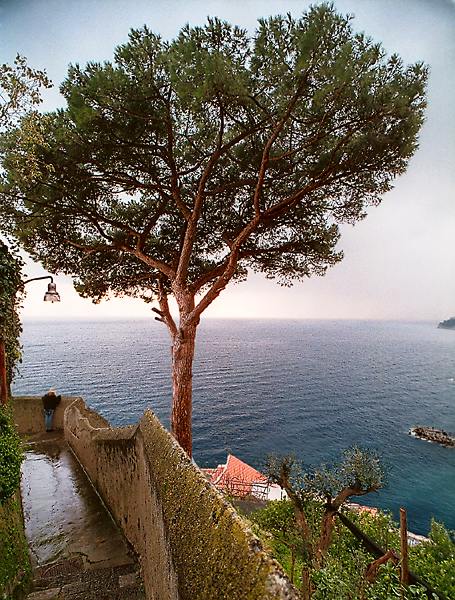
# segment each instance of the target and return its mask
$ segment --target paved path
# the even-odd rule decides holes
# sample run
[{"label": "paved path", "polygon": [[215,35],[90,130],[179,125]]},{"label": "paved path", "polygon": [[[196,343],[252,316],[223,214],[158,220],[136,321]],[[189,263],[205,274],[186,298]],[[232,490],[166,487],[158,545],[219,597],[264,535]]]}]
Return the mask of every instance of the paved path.
[{"label": "paved path", "polygon": [[129,548],[122,534],[106,510],[63,438],[50,433],[36,437],[30,441],[24,462],[21,488],[24,511],[25,530],[29,545],[33,569],[34,591],[28,596],[29,600],[88,600],[92,598],[99,600],[141,599],[143,596],[136,558]]}]

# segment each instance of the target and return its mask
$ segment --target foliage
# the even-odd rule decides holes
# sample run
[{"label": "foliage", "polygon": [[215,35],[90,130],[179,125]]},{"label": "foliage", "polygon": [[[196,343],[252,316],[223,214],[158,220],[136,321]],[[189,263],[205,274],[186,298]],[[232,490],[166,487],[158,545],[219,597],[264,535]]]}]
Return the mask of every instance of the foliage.
[{"label": "foliage", "polygon": [[0,596],[3,598],[16,598],[20,591],[25,591],[30,580],[31,570],[29,559],[27,542],[24,533],[21,507],[18,495],[10,498],[7,502],[0,506]]},{"label": "foliage", "polygon": [[[34,143],[40,143],[44,148],[46,144],[41,125],[43,118],[36,110],[41,101],[41,88],[51,88],[52,84],[43,70],[30,68],[25,57],[17,54],[13,65],[0,64],[0,133],[10,132],[21,123],[21,129],[17,139],[21,147],[22,161],[14,161],[17,168],[24,178],[35,177],[40,170],[36,158],[31,155],[29,151]],[[4,149],[0,144],[0,159],[4,159]]]},{"label": "foliage", "polygon": [[267,503],[266,507],[253,513],[253,520],[262,528],[272,533],[277,538],[286,542],[288,539],[292,539],[296,533],[295,528],[295,517],[292,505],[289,501],[283,501],[275,500]]},{"label": "foliage", "polygon": [[[297,20],[287,16],[261,20],[253,40],[243,30],[213,18],[205,27],[185,27],[173,43],[166,43],[146,28],[131,31],[128,43],[115,49],[115,63],[90,63],[84,68],[72,66],[61,88],[69,107],[50,114],[42,126],[47,144],[36,143],[24,148],[19,129],[9,137],[6,165],[9,173],[4,183],[10,227],[5,221],[2,226],[16,234],[27,249],[51,271],[61,270],[78,277],[78,291],[97,300],[109,292],[135,294],[157,289],[157,279],[165,282],[168,289],[177,280],[198,293],[209,285],[219,291],[230,278],[243,276],[247,266],[287,283],[314,273],[319,274],[342,257],[334,248],[339,236],[336,222],[353,222],[365,215],[366,205],[377,204],[413,153],[423,116],[426,68],[419,63],[405,68],[396,54],[387,59],[383,47],[352,31],[350,18],[339,15],[330,5],[321,5]],[[44,168],[29,181],[18,166],[33,155]]]},{"label": "foliage", "polygon": [[[399,599],[408,600],[428,598],[424,589],[417,585],[411,585],[404,591],[401,586],[397,567],[390,563],[381,566],[376,581],[368,583],[364,576],[367,567],[374,558],[362,547],[357,539],[338,521],[335,525],[332,542],[323,565],[311,567],[311,577],[313,584],[312,600],[386,600]],[[410,568],[448,598],[453,597],[454,545],[449,533],[441,524],[433,523],[429,541],[410,548]],[[282,502],[283,507],[274,506],[272,510],[268,506],[250,515],[251,520],[260,527],[256,532],[262,537],[274,556],[278,560],[289,575],[291,566],[289,545],[282,543],[282,533],[273,516],[283,514],[286,518],[286,528],[292,531],[292,524],[288,523],[290,501],[275,501],[274,505]],[[368,535],[385,549],[394,548],[399,550],[399,530],[389,515],[380,511],[375,515],[363,512],[347,511],[348,516]],[[314,505],[312,510],[313,514],[323,515],[323,503],[315,498],[306,502]],[[313,536],[318,534],[318,520],[310,520]],[[296,568],[298,574],[302,558],[299,553]],[[300,585],[300,579],[297,575],[295,584]]]},{"label": "foliage", "polygon": [[[8,408],[0,405],[0,592],[4,598],[14,595],[27,587],[30,576],[30,567],[27,543],[24,535],[21,506],[17,496],[17,491],[20,480],[20,466],[23,458],[20,439],[17,434]],[[42,142],[38,125],[40,119],[33,109],[41,102],[40,87],[50,87],[50,82],[43,71],[33,69],[28,66],[25,57],[17,55],[13,65],[0,64],[0,132],[10,132],[22,118],[24,129],[23,141],[28,145],[33,140]],[[21,356],[19,338],[21,331],[21,325],[18,312],[23,285],[21,277],[22,260],[0,240],[0,339],[5,345],[7,364],[7,378],[10,383]],[[35,161],[31,159],[26,162],[30,174],[36,173],[37,169]],[[3,148],[0,146],[0,159],[4,158]]]},{"label": "foliage", "polygon": [[359,548],[347,555],[339,556],[333,556],[331,552],[326,559],[323,567],[312,572],[312,579],[315,589],[312,598],[316,600],[347,600],[352,598],[361,597],[366,587],[366,583],[363,576],[366,567],[370,561],[365,552]]},{"label": "foliage", "polygon": [[416,574],[420,576],[431,584],[436,589],[444,590],[448,598],[455,598],[455,532],[446,530],[442,524],[432,520],[429,536],[430,541],[422,543],[411,549],[411,561],[412,567]]},{"label": "foliage", "polygon": [[[381,547],[386,550],[393,549],[399,553],[400,548],[400,538],[398,525],[393,519],[390,513],[379,511],[375,514],[364,512],[348,511],[349,517],[363,532],[377,543]],[[351,535],[353,541],[356,539]]]},{"label": "foliage", "polygon": [[20,467],[23,457],[20,438],[17,434],[12,421],[9,407],[0,406],[0,594],[7,598],[19,587],[27,585],[30,569],[27,544],[24,535],[21,508],[18,496],[18,489],[20,481]]},{"label": "foliage", "polygon": [[334,508],[339,509],[350,497],[364,495],[378,490],[384,486],[385,480],[385,473],[379,457],[375,452],[369,449],[357,447],[353,447],[344,451],[340,462],[330,465],[323,464],[316,468],[305,470],[303,465],[296,462],[294,458],[290,456],[279,457],[273,455],[269,457],[266,466],[267,473],[271,480],[285,489],[292,500],[294,495],[303,505],[308,498],[321,497]]},{"label": "foliage", "polygon": [[20,439],[14,427],[8,407],[0,406],[0,505],[10,498],[19,486],[20,480],[20,467],[23,457]]},{"label": "foliage", "polygon": [[13,127],[25,113],[30,111],[41,102],[41,97],[40,92],[41,86],[47,88],[51,87],[51,83],[44,71],[33,69],[27,65],[26,57],[17,54],[13,65],[3,64],[0,65],[0,128]]},{"label": "foliage", "polygon": [[[385,474],[378,455],[372,450],[354,447],[343,452],[342,460],[337,464],[328,466],[323,464],[311,473],[305,476],[306,489],[314,494],[321,494],[330,502],[337,503],[338,497],[340,502],[337,508],[349,497],[364,495],[378,490],[384,486]],[[345,494],[340,497],[344,489]]]},{"label": "foliage", "polygon": [[[18,54],[13,65],[0,64],[0,132],[11,132],[21,120],[24,128],[24,142],[29,145],[32,141],[43,142],[38,125],[40,120],[34,108],[42,102],[40,92],[42,87],[49,88],[51,84],[44,71],[33,69],[27,65],[26,58]],[[21,357],[19,339],[21,331],[21,325],[18,313],[23,285],[21,279],[22,260],[0,240],[0,340],[4,340],[7,359],[7,373],[8,383],[12,380],[15,368]],[[33,174],[36,170],[36,165],[34,159],[25,160],[27,174]],[[0,159],[4,158],[3,150],[0,145]]]},{"label": "foliage", "polygon": [[[285,546],[286,550],[290,552],[290,563],[288,572],[292,583],[295,579],[295,563],[296,557],[301,547],[301,540],[298,529],[296,526],[294,509],[290,502],[274,501],[270,501],[264,509],[255,512],[252,516],[253,520],[260,528],[269,532],[273,535],[275,551],[281,545]],[[287,556],[288,552],[281,553],[282,559]]]},{"label": "foliage", "polygon": [[[312,275],[322,275],[343,257],[337,247],[340,223],[354,223],[364,217],[369,206],[378,204],[415,152],[424,111],[427,70],[420,62],[406,67],[395,53],[388,58],[382,46],[352,29],[351,18],[338,14],[331,3],[311,7],[299,20],[287,15],[260,20],[255,36],[218,19],[209,19],[204,27],[185,26],[175,40],[167,43],[146,27],[131,31],[128,42],[116,48],[113,62],[72,65],[60,89],[68,106],[35,120],[23,120],[21,126],[2,137],[5,173],[0,184],[0,229],[18,239],[27,251],[50,271],[75,275],[77,292],[96,301],[114,294],[158,299],[157,318],[167,326],[173,341],[173,433],[181,444],[191,454],[191,386],[195,336],[201,315],[232,280],[244,279],[250,269],[286,285]],[[173,294],[180,314],[178,324],[169,311],[168,295]]]},{"label": "foliage", "polygon": [[[404,590],[400,584],[399,573],[396,567],[389,563],[381,567],[380,575],[375,583],[366,588],[365,600],[395,600],[393,599],[412,600],[417,599],[428,600],[428,596],[426,590],[422,586],[416,585],[410,585]],[[436,596],[433,600],[438,600]]]},{"label": "foliage", "polygon": [[[293,532],[291,540],[283,541],[283,530],[277,538],[275,532],[279,530],[276,520],[280,512],[277,507],[269,519],[259,518],[258,523],[262,523],[276,538],[281,546],[290,547],[294,553],[294,537],[301,538],[298,546],[300,553],[300,586],[304,600],[308,600],[313,597],[315,587],[322,590],[322,597],[326,597],[326,574],[329,573],[329,581],[333,578],[330,573],[339,570],[336,565],[337,557],[329,553],[336,530],[336,515],[350,497],[367,494],[382,487],[384,479],[383,469],[376,453],[355,447],[344,452],[342,459],[339,463],[330,467],[326,465],[305,473],[303,466],[298,464],[292,457],[280,457],[272,456],[268,459],[267,472],[271,481],[281,486],[286,492],[294,513],[294,524],[286,522],[287,529]],[[366,570],[366,562],[362,570],[352,569],[351,576],[346,579],[352,584],[355,572],[359,581],[363,583],[363,578],[358,574]],[[294,575],[294,555],[291,554],[292,569],[290,575],[292,580]],[[364,555],[353,552],[350,557],[357,557],[364,561]],[[337,586],[338,593],[342,593],[341,584]],[[346,592],[349,599],[351,593]]]},{"label": "foliage", "polygon": [[[336,512],[352,497],[365,495],[380,489],[384,482],[384,472],[378,456],[370,450],[354,447],[344,452],[340,463],[331,466],[323,465],[311,472],[303,473],[303,466],[299,467],[291,457],[270,457],[267,469],[269,478],[284,489],[293,505],[303,544],[307,546],[307,562],[309,567],[317,562],[321,566],[332,540]],[[316,533],[309,520],[309,507],[313,505],[313,498],[324,498],[325,502],[318,527],[320,532]]]},{"label": "foliage", "polygon": [[0,240],[0,339],[5,343],[6,356],[7,376],[8,382],[11,382],[17,365],[21,358],[21,349],[19,339],[22,329],[19,314],[19,310],[23,285],[21,277],[22,261],[19,257],[11,252]]}]

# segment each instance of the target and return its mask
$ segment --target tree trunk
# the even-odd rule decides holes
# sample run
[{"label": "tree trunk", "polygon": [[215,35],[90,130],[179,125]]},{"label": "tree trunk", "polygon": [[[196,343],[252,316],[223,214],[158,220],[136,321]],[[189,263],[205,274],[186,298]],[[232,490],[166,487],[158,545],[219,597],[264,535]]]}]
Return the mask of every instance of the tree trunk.
[{"label": "tree trunk", "polygon": [[330,509],[326,509],[323,516],[321,528],[320,538],[318,543],[317,554],[317,563],[320,569],[321,568],[324,560],[325,555],[330,546],[332,538],[332,534],[334,525],[334,518],[337,510]]},{"label": "tree trunk", "polygon": [[181,446],[187,453],[190,458],[192,455],[192,369],[195,349],[196,325],[188,326],[183,326],[179,328],[173,340],[172,351],[172,367],[173,397],[171,423],[172,433]]},{"label": "tree trunk", "polygon": [[296,554],[294,545],[290,547],[291,553],[291,558],[290,577],[291,583],[294,583],[295,565]]},{"label": "tree trunk", "polygon": [[308,566],[304,564],[302,567],[301,575],[302,581],[301,589],[302,595],[303,600],[311,600],[313,590],[311,581],[310,570]]},{"label": "tree trunk", "polygon": [[409,583],[408,551],[407,526],[407,516],[406,509],[401,507],[400,510],[400,535],[401,557],[401,576],[400,578],[402,586],[407,586]]},{"label": "tree trunk", "polygon": [[8,403],[9,389],[7,378],[6,353],[4,341],[0,338],[0,404],[5,405]]}]

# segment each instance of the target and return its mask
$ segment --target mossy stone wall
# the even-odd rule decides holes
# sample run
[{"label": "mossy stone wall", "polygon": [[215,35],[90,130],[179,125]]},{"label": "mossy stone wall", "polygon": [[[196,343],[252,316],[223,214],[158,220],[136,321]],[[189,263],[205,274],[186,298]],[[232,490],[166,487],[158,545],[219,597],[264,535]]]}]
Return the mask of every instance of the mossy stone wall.
[{"label": "mossy stone wall", "polygon": [[159,501],[151,482],[141,437],[137,426],[121,428],[98,427],[92,411],[87,408],[82,400],[77,400],[67,410],[65,416],[65,437],[106,505],[139,556],[141,564],[144,583],[148,598],[159,600],[178,600],[177,582],[170,553],[165,534],[161,508]]},{"label": "mossy stone wall", "polygon": [[152,479],[151,483],[159,495],[167,537],[178,580],[179,599],[184,600],[202,599],[207,600],[272,600],[294,599],[298,596],[279,566],[262,549],[261,543],[252,533],[234,509],[205,478],[160,423],[151,411],[147,411],[141,420],[139,426]]},{"label": "mossy stone wall", "polygon": [[262,549],[260,541],[254,536],[232,507],[209,483],[198,468],[193,464],[151,411],[146,412],[136,427],[121,428],[99,427],[80,399],[65,410],[65,437],[111,512],[140,557],[147,598],[157,600],[297,600],[298,594],[280,568]]}]

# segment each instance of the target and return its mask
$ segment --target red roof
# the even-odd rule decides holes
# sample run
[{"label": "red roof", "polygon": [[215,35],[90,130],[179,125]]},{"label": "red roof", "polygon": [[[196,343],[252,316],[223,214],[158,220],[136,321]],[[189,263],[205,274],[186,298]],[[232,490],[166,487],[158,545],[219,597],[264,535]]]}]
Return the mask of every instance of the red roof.
[{"label": "red roof", "polygon": [[255,469],[234,456],[229,454],[225,465],[220,465],[215,469],[211,475],[210,481],[218,488],[229,492],[234,496],[243,496],[251,494],[252,485],[256,483],[267,483],[267,478]]}]

